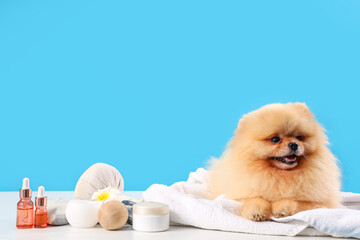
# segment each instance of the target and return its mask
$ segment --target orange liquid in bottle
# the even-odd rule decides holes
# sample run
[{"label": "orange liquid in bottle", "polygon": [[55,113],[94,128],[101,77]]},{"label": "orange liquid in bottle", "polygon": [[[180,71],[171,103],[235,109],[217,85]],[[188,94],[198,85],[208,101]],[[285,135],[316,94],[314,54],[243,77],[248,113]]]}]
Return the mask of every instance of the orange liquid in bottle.
[{"label": "orange liquid in bottle", "polygon": [[32,191],[29,186],[29,179],[24,177],[23,182],[23,186],[21,190],[20,188],[19,194],[20,200],[17,204],[17,212],[16,227],[19,228],[32,228],[33,226],[34,206],[34,204],[31,199],[32,193]]},{"label": "orange liquid in bottle", "polygon": [[26,228],[32,228],[33,226],[33,207],[25,208],[18,207],[17,212],[17,225],[16,223],[17,228],[25,229]]},{"label": "orange liquid in bottle", "polygon": [[41,211],[36,211],[35,214],[35,228],[46,228],[47,226],[47,213],[45,209],[45,212]]},{"label": "orange liquid in bottle", "polygon": [[46,207],[47,203],[47,199],[44,195],[44,187],[42,186],[39,187],[38,196],[39,196],[39,194],[43,195],[43,197],[37,197],[35,199],[35,207],[36,205],[35,214],[35,220],[34,227],[37,228],[46,228],[47,226],[47,211]]}]

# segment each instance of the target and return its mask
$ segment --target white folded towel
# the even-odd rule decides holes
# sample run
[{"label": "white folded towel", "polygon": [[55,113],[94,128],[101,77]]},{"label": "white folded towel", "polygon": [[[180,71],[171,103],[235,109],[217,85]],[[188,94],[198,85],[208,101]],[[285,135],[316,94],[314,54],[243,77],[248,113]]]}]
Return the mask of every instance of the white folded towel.
[{"label": "white folded towel", "polygon": [[209,200],[209,194],[206,187],[208,173],[205,169],[199,168],[196,172],[192,172],[186,182],[178,182],[169,187],[164,185],[157,184],[151,185],[143,194],[144,201],[156,201],[165,203],[170,206],[170,216],[171,224],[176,225],[189,225],[201,228],[236,232],[271,235],[280,235],[291,236],[300,235],[315,236],[330,235],[336,237],[351,237],[360,238],[360,211],[354,209],[360,209],[360,194],[350,193],[342,193],[344,209],[317,209],[301,212],[289,217],[281,218],[272,218],[273,221],[255,222],[245,219],[235,214],[235,210],[241,206],[240,202],[225,199],[223,195],[214,200]]}]

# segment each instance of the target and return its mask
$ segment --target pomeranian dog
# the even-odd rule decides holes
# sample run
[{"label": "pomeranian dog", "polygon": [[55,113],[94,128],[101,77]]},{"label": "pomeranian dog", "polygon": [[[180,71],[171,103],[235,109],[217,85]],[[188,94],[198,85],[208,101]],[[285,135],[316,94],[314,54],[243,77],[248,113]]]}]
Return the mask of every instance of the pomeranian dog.
[{"label": "pomeranian dog", "polygon": [[238,214],[245,218],[256,221],[266,221],[272,216],[277,218],[292,215],[300,211],[308,210],[316,208],[336,208],[340,206],[340,172],[337,165],[337,160],[327,147],[328,143],[324,130],[304,103],[289,103],[285,104],[270,104],[243,116],[240,120],[234,136],[228,144],[227,148],[221,157],[213,162],[210,171],[209,190],[214,198],[225,193],[226,198],[243,202]]}]

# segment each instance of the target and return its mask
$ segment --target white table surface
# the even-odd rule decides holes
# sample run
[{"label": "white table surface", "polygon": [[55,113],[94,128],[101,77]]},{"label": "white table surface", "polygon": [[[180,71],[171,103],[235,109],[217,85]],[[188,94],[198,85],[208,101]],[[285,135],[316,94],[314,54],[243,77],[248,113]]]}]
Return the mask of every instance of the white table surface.
[{"label": "white table surface", "polygon": [[[52,226],[42,229],[16,229],[16,205],[19,199],[19,192],[0,192],[0,240],[22,239],[26,240],[57,239],[84,239],[88,240],[95,239],[108,240],[117,239],[115,240],[124,239],[128,240],[133,239],[154,239],[161,240],[170,239],[174,240],[181,239],[204,239],[208,240],[217,239],[234,239],[238,240],[243,239],[253,240],[260,239],[270,239],[268,240],[287,239],[291,240],[302,239],[311,239],[308,237],[289,237],[271,236],[257,235],[217,231],[200,229],[191,227],[179,226],[171,226],[169,231],[153,233],[139,232],[132,230],[131,226],[127,226],[117,231],[108,231],[104,229],[98,224],[96,227],[88,229],[80,229],[69,226],[71,225],[59,226]],[[54,192],[47,191],[46,195],[50,198],[73,198],[73,192],[70,191]],[[141,192],[132,191],[128,191],[124,194],[136,198],[141,199]],[[315,240],[330,239],[337,239],[330,237],[316,237]],[[37,193],[33,192],[33,200]]]}]

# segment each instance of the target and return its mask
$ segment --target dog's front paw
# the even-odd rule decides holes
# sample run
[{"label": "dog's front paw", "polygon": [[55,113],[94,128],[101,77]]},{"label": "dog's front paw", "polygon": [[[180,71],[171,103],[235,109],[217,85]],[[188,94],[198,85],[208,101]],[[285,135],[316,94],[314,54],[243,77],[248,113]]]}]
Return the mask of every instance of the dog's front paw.
[{"label": "dog's front paw", "polygon": [[257,221],[264,221],[269,220],[271,211],[271,204],[267,201],[261,198],[250,198],[252,199],[247,199],[244,201],[242,206],[240,215],[245,218],[250,220]]},{"label": "dog's front paw", "polygon": [[272,203],[272,215],[276,218],[280,218],[292,215],[298,212],[299,212],[298,207],[298,202],[288,199],[281,199],[283,200],[279,200]]},{"label": "dog's front paw", "polygon": [[246,218],[253,221],[264,221],[269,220],[269,215],[267,213],[261,212],[252,212],[247,214]]}]

